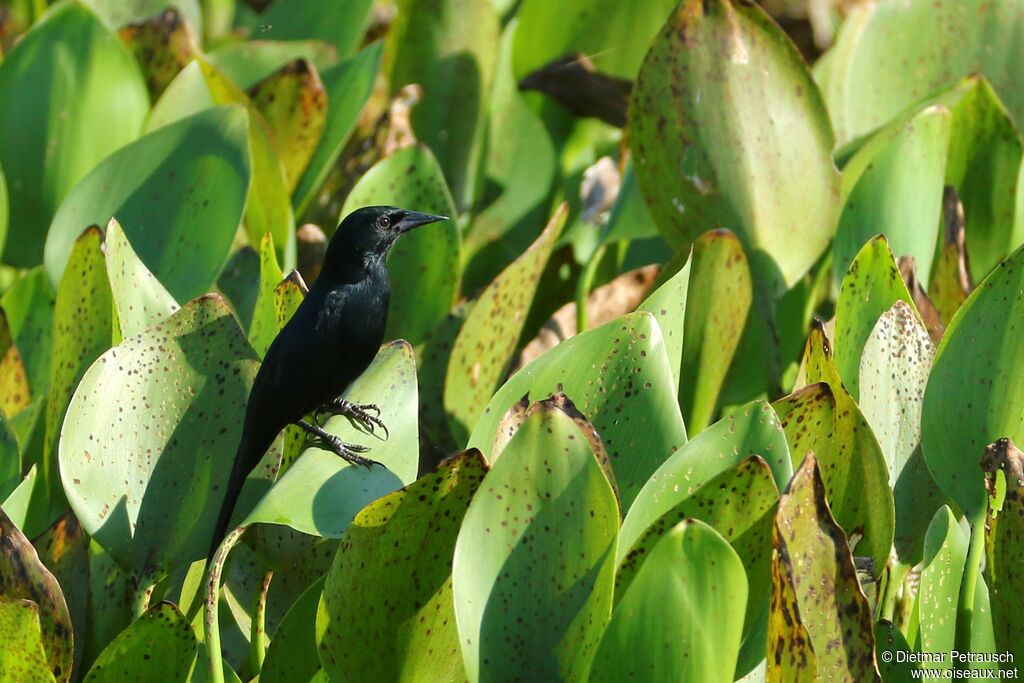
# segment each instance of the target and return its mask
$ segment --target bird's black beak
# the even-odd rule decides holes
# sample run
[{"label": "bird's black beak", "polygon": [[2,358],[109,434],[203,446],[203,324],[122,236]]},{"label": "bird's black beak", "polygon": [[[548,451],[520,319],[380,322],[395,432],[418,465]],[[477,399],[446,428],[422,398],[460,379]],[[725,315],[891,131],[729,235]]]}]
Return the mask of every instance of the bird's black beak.
[{"label": "bird's black beak", "polygon": [[401,233],[406,233],[417,227],[431,223],[444,220],[448,220],[447,216],[434,215],[412,211],[409,211],[401,220],[398,226]]}]

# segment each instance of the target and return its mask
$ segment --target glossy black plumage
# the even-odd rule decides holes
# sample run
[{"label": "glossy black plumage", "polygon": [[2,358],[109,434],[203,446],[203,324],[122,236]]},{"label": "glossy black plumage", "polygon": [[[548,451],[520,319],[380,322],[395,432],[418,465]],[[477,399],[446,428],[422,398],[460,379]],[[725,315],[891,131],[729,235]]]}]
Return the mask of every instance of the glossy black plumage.
[{"label": "glossy black plumage", "polygon": [[[253,470],[277,436],[288,424],[297,424],[314,434],[319,428],[303,421],[303,417],[323,407],[328,412],[353,414],[364,423],[381,424],[357,407],[330,405],[370,364],[383,341],[390,295],[390,283],[384,260],[393,243],[406,231],[445,218],[392,207],[364,207],[345,217],[329,244],[319,277],[297,310],[271,344],[254,381],[247,405],[243,433],[235,458],[209,552],[211,558],[225,533],[246,476]],[[372,463],[357,454],[362,450],[333,438],[324,445],[351,462],[368,465]]]}]

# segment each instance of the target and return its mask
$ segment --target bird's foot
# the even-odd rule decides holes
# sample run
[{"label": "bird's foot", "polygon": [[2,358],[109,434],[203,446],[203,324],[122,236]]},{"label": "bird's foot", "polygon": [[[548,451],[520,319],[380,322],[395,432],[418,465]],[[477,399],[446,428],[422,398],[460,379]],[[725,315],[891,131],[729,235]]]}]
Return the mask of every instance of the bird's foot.
[{"label": "bird's foot", "polygon": [[369,447],[356,444],[350,444],[343,441],[338,437],[313,424],[301,420],[295,423],[314,437],[314,445],[331,451],[351,464],[364,466],[370,469],[374,465],[383,465],[377,461],[363,457],[358,454],[369,452]]},{"label": "bird's foot", "polygon": [[[342,415],[371,435],[375,435],[375,427],[383,429],[385,441],[389,438],[389,431],[380,418],[380,408],[374,404],[356,404],[341,398],[337,398],[317,408],[315,415],[319,421],[320,415]],[[376,413],[371,416],[370,411]]]}]

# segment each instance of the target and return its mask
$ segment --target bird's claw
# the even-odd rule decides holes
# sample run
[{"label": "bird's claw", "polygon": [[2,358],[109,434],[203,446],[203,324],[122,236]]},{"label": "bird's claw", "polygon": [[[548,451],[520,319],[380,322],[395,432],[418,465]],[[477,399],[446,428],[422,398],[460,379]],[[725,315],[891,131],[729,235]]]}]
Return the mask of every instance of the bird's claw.
[{"label": "bird's claw", "polygon": [[[389,430],[380,418],[381,411],[376,404],[356,404],[341,398],[337,398],[319,407],[314,413],[318,423],[322,414],[337,415],[343,415],[368,433],[375,436],[375,426],[383,429],[385,442],[389,437]],[[368,411],[373,411],[376,415],[371,415]]]},{"label": "bird's claw", "polygon": [[344,442],[335,436],[330,435],[326,437],[317,438],[317,445],[327,450],[331,451],[351,464],[364,466],[370,469],[374,465],[382,465],[377,461],[363,457],[358,453],[364,453],[370,450],[368,447]]}]

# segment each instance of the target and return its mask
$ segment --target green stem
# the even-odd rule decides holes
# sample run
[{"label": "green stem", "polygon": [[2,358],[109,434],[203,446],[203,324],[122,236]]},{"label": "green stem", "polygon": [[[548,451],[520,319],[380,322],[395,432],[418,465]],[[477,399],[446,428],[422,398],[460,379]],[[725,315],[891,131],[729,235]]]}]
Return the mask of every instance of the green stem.
[{"label": "green stem", "polygon": [[261,585],[261,589],[257,595],[250,631],[250,656],[254,674],[258,676],[262,668],[268,644],[265,625],[266,606],[269,587],[273,575],[273,571],[268,571],[265,575]]},{"label": "green stem", "polygon": [[894,562],[890,565],[887,575],[885,588],[880,605],[880,612],[879,617],[892,622],[895,611],[895,607],[900,589],[906,576],[909,571],[910,567],[898,562]]},{"label": "green stem", "polygon": [[577,282],[576,295],[576,312],[577,334],[584,332],[587,328],[587,321],[586,304],[599,266],[605,254],[607,247],[607,243],[601,243],[594,251],[584,268]]},{"label": "green stem", "polygon": [[956,629],[956,648],[961,651],[969,651],[973,626],[973,615],[976,589],[985,545],[985,522],[984,515],[980,515],[972,524],[970,542],[961,588]]},{"label": "green stem", "polygon": [[246,527],[242,526],[235,529],[227,534],[211,560],[207,572],[204,628],[209,667],[210,683],[224,683],[224,669],[219,630],[219,597],[223,567],[229,552],[245,532]]}]

